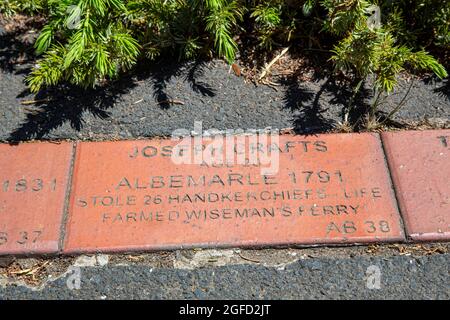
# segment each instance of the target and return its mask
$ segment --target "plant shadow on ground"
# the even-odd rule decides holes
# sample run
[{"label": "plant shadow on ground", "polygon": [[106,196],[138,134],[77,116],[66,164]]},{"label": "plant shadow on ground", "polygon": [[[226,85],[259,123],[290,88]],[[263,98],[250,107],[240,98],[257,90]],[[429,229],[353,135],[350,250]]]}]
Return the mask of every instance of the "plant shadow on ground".
[{"label": "plant shadow on ground", "polygon": [[[126,94],[141,81],[151,80],[153,91],[153,95],[160,108],[168,109],[174,102],[167,90],[167,86],[171,78],[184,74],[185,80],[190,84],[193,91],[204,96],[215,96],[215,90],[207,84],[196,79],[203,74],[207,61],[198,60],[190,63],[157,63],[150,65],[140,62],[139,67],[121,76],[119,80],[109,82],[108,85],[86,90],[69,84],[63,84],[50,88],[41,91],[33,97],[34,102],[33,107],[28,110],[25,121],[9,135],[8,141],[14,142],[35,139],[42,139],[53,130],[68,122],[73,129],[80,131],[83,126],[83,115],[86,111],[103,120],[110,118],[110,113],[108,109],[112,108],[122,95]],[[30,94],[29,90],[25,90],[16,97],[22,98]]]},{"label": "plant shadow on ground", "polygon": [[442,85],[434,90],[434,92],[438,94],[444,96],[450,103],[450,80],[448,77],[441,82]]},{"label": "plant shadow on ground", "polygon": [[[325,57],[305,55],[304,52],[300,54],[296,53],[291,58],[306,61],[306,65],[302,65],[296,68],[294,72],[280,81],[286,88],[284,99],[284,108],[288,109],[293,115],[293,124],[294,132],[300,134],[307,134],[322,133],[335,129],[337,125],[336,120],[326,114],[328,110],[325,104],[338,106],[342,107],[340,117],[342,120],[347,111],[349,123],[357,123],[367,112],[370,107],[366,98],[371,95],[371,91],[366,88],[362,85],[360,91],[354,96],[353,90],[354,84],[350,80],[334,76],[331,70],[317,66],[327,66]],[[305,75],[305,70],[313,70],[307,81],[321,84],[318,90],[312,90],[299,80]],[[324,104],[324,95],[332,96]],[[353,100],[353,108],[348,110],[350,100]]]},{"label": "plant shadow on ground", "polygon": [[[25,120],[8,136],[8,141],[15,142],[36,139],[43,139],[53,130],[68,122],[73,129],[80,131],[83,126],[83,114],[88,112],[101,119],[107,119],[111,116],[109,110],[122,95],[127,93],[141,81],[149,79],[152,84],[154,97],[159,106],[164,109],[169,108],[173,102],[167,90],[167,85],[171,78],[185,74],[185,80],[190,84],[193,91],[199,94],[211,97],[215,95],[215,90],[209,85],[198,80],[208,63],[204,60],[197,60],[193,62],[185,62],[161,61],[151,64],[145,62],[141,63],[133,70],[121,76],[119,80],[110,82],[106,85],[86,90],[66,83],[45,89],[33,96],[32,106],[26,108],[27,112]],[[33,45],[37,35],[36,30],[40,28],[43,22],[38,18],[32,18],[20,16],[7,20],[0,16],[0,71],[17,74],[28,74],[36,60]],[[31,94],[27,88],[16,96],[19,98],[25,98]]]},{"label": "plant shadow on ground", "polygon": [[[32,106],[26,108],[26,119],[7,137],[10,142],[24,141],[34,139],[45,139],[50,132],[68,122],[73,129],[80,131],[83,126],[83,114],[88,113],[105,120],[111,117],[109,110],[126,94],[142,81],[150,81],[153,92],[153,97],[161,109],[169,109],[174,102],[168,90],[168,85],[173,77],[183,77],[196,94],[213,97],[217,94],[213,86],[198,80],[208,66],[209,61],[200,59],[189,62],[175,62],[169,58],[155,63],[140,62],[136,68],[121,76],[119,80],[110,82],[106,85],[86,90],[67,84],[63,84],[43,90],[34,96]],[[308,134],[325,132],[335,128],[336,122],[325,114],[327,110],[322,100],[323,94],[332,95],[332,99],[327,103],[345,106],[352,95],[351,87],[347,81],[339,81],[331,76],[331,72],[318,66],[327,65],[324,58],[312,53],[307,58],[311,58],[309,67],[316,68],[311,81],[321,83],[320,90],[313,90],[302,84],[301,77],[305,70],[302,64],[291,74],[278,81],[286,88],[282,106],[293,114],[292,125],[296,133]],[[37,22],[24,20],[17,28],[6,31],[0,27],[0,68],[5,72],[13,72],[17,74],[27,74],[35,60],[33,45],[36,34],[29,31]],[[368,109],[364,99],[368,92],[364,90],[354,100],[356,106],[349,115],[349,120],[360,118]],[[257,58],[253,62],[256,69],[260,69],[264,62]],[[303,50],[301,54],[293,52],[292,59],[306,58]],[[24,90],[16,98],[24,98],[30,95],[29,90]],[[243,58],[242,63],[250,63]]]},{"label": "plant shadow on ground", "polygon": [[[335,129],[337,125],[336,117],[332,117],[327,111],[329,107],[338,106],[342,108],[340,116],[341,120],[348,111],[348,122],[358,124],[353,130],[361,129],[361,120],[370,108],[367,97],[372,96],[372,92],[363,85],[358,93],[354,96],[353,89],[357,84],[348,79],[337,76],[333,73],[329,50],[324,50],[325,47],[331,49],[332,42],[330,37],[325,36],[318,40],[306,35],[294,46],[290,47],[288,53],[284,57],[288,56],[287,62],[281,62],[284,68],[293,71],[292,73],[281,77],[277,82],[286,88],[283,100],[283,108],[288,110],[292,115],[292,126],[296,134],[308,134],[323,133]],[[260,71],[281,52],[282,47],[268,51],[254,44],[256,40],[252,35],[252,25],[246,25],[249,29],[248,36],[240,39],[242,51],[239,58],[253,76],[257,78]],[[312,89],[308,84],[314,83],[319,84],[319,88]],[[353,100],[353,107],[348,110],[350,100]],[[324,47],[314,47],[318,43],[322,43]],[[307,73],[313,74],[305,77]]]},{"label": "plant shadow on ground", "polygon": [[[153,97],[160,108],[168,109],[175,103],[168,89],[168,85],[172,78],[181,77],[190,84],[193,91],[199,95],[212,97],[216,96],[216,90],[211,85],[198,80],[208,66],[208,61],[202,60],[187,63],[166,63],[161,62],[149,65],[140,64],[138,68],[122,76],[119,80],[111,82],[104,86],[86,90],[68,84],[64,84],[41,91],[33,97],[34,102],[33,106],[28,108],[26,117],[22,124],[11,133],[8,140],[12,142],[36,139],[44,139],[53,130],[68,122],[73,129],[80,131],[83,126],[83,115],[88,112],[98,118],[105,120],[111,117],[109,110],[126,94],[143,81],[150,83],[153,91]],[[330,131],[336,126],[335,120],[325,114],[327,110],[323,105],[322,98],[323,94],[331,94],[332,98],[327,104],[346,105],[353,92],[346,81],[338,82],[330,74],[322,73],[315,73],[312,81],[321,82],[319,91],[309,89],[298,79],[303,70],[300,68],[293,74],[279,82],[286,87],[282,106],[293,114],[292,125],[296,134],[312,134]],[[368,109],[363,96],[368,93],[364,91],[358,97],[355,102],[356,107],[350,114],[350,119],[356,119]],[[26,89],[16,97],[23,98],[31,93]]]},{"label": "plant shadow on ground", "polygon": [[168,92],[167,86],[172,78],[183,76],[185,81],[189,83],[194,92],[203,96],[215,97],[216,91],[211,85],[198,80],[203,74],[208,65],[208,60],[198,59],[192,62],[183,62],[175,63],[167,61],[161,61],[147,67],[148,72],[138,75],[141,80],[145,80],[149,75],[152,80],[153,94],[156,101],[161,108],[166,109],[170,108],[174,101]]},{"label": "plant shadow on ground", "polygon": [[40,27],[42,23],[39,19],[35,19],[22,16],[18,16],[13,20],[6,20],[0,16],[0,69],[5,72],[20,74],[28,73],[31,69],[31,65],[35,60],[33,45],[37,35],[36,29]]},{"label": "plant shadow on ground", "polygon": [[[62,85],[42,91],[33,97],[36,102],[32,108],[28,108],[25,121],[9,135],[8,140],[12,142],[23,141],[35,139],[42,139],[53,130],[63,125],[64,123],[69,122],[71,127],[78,131],[82,130],[83,124],[83,112],[89,112],[101,119],[107,119],[110,115],[108,110],[120,96],[129,90],[131,86],[121,83],[117,83],[105,89],[103,88],[84,90],[80,88],[68,85]],[[29,93],[27,89],[17,97],[22,97]]]}]

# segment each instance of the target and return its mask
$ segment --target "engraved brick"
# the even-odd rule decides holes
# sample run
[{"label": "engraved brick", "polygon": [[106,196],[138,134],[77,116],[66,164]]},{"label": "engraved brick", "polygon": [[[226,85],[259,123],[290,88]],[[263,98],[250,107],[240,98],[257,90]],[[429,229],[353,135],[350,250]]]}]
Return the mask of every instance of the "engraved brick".
[{"label": "engraved brick", "polygon": [[58,252],[63,211],[65,206],[69,172],[73,148],[71,143],[54,144],[50,143],[25,143],[27,144],[14,145],[0,144],[0,254],[12,254],[53,253]]},{"label": "engraved brick", "polygon": [[[84,142],[78,144],[69,214],[69,220],[64,251],[68,253],[104,251],[129,251],[133,250],[223,246],[270,246],[288,244],[364,243],[402,240],[403,235],[393,191],[378,134],[340,134],[311,136],[234,136],[230,138],[188,138],[176,141],[164,140],[110,142]],[[214,163],[210,157],[217,157]]]},{"label": "engraved brick", "polygon": [[450,130],[431,130],[427,131],[409,131],[393,133],[383,133],[382,136],[396,190],[400,208],[403,215],[408,233],[414,240],[450,240],[450,234],[450,160]]}]

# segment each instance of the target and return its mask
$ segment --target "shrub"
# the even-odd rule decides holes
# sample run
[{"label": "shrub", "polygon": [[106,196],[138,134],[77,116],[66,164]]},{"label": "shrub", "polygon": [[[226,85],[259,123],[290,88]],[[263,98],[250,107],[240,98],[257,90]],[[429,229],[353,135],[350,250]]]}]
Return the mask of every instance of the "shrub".
[{"label": "shrub", "polygon": [[237,46],[232,37],[232,29],[242,17],[242,13],[236,1],[223,0],[195,1],[174,0],[170,1],[151,0],[135,1],[113,0],[48,0],[48,23],[41,32],[35,46],[37,54],[45,54],[28,78],[29,87],[34,93],[44,87],[54,85],[64,80],[85,87],[91,87],[107,78],[116,78],[120,71],[130,69],[142,54],[153,60],[165,51],[177,52],[180,58],[192,58],[200,51],[212,47],[217,54],[230,62],[234,60]]},{"label": "shrub", "polygon": [[415,51],[405,45],[400,45],[393,34],[392,29],[379,26],[369,26],[367,14],[370,10],[370,3],[364,0],[326,0],[322,2],[328,10],[328,18],[325,25],[327,30],[344,37],[334,46],[332,51],[333,55],[331,58],[335,63],[336,68],[345,71],[351,71],[359,79],[364,79],[371,75],[375,75],[375,89],[384,91],[389,93],[393,90],[397,82],[397,75],[408,66],[412,70],[432,70],[440,79],[447,76],[446,70],[436,59],[423,50]]},{"label": "shrub", "polygon": [[[374,7],[367,0],[326,0],[322,2],[329,14],[324,26],[327,30],[343,37],[331,50],[333,54],[331,58],[335,65],[336,69],[353,74],[356,85],[354,91],[356,95],[364,81],[370,76],[374,76],[374,86],[375,98],[369,111],[369,121],[376,121],[375,115],[380,103],[380,96],[384,93],[390,94],[396,85],[399,73],[407,68],[411,71],[432,71],[441,79],[448,75],[444,67],[432,56],[422,49],[416,50],[406,45],[408,37],[407,33],[397,33],[397,29],[389,25],[389,16],[385,27],[381,21],[381,16],[379,23],[370,20],[367,15],[373,13]],[[346,122],[352,106],[350,101],[345,119]],[[388,116],[389,117],[401,107],[400,103]],[[394,36],[395,32],[400,37],[400,41]],[[395,13],[399,7],[394,7]]]},{"label": "shrub", "polygon": [[41,87],[54,85],[63,80],[85,87],[90,87],[107,77],[112,78],[117,77],[120,70],[129,68],[135,63],[140,51],[140,46],[135,38],[131,35],[130,24],[126,18],[127,8],[122,0],[49,0],[49,22],[43,29],[35,45],[37,54],[45,53],[38,65],[32,72],[28,79],[29,85],[33,92],[37,92]]},{"label": "shrub", "polygon": [[[269,52],[277,47],[293,45],[319,48],[327,52],[336,69],[353,76],[359,83],[372,74],[375,78],[375,90],[389,93],[395,88],[398,73],[406,69],[431,71],[441,78],[448,76],[446,70],[426,49],[446,50],[450,49],[450,2],[438,0],[373,0],[185,0],[10,0],[3,3],[0,8],[2,12],[44,13],[48,22],[42,30],[35,46],[37,54],[43,55],[27,80],[33,92],[65,81],[85,87],[91,87],[107,79],[116,78],[122,70],[130,69],[140,58],[155,59],[163,54],[173,54],[180,59],[191,59],[198,55],[217,56],[232,64],[238,50],[237,38],[246,35],[255,38],[255,45]],[[368,23],[374,3],[381,8],[381,26]]]},{"label": "shrub", "polygon": [[223,0],[191,0],[162,1],[154,0],[137,0],[127,2],[129,16],[135,32],[143,45],[143,52],[149,59],[154,59],[165,51],[176,52],[180,59],[191,59],[200,52],[213,48],[218,55],[225,58],[229,62],[234,61],[237,45],[233,39],[234,29],[242,17],[242,9],[237,1]]},{"label": "shrub", "polygon": [[47,0],[3,0],[0,4],[0,13],[4,13],[7,17],[17,13],[22,13],[32,15],[44,11],[46,7]]},{"label": "shrub", "polygon": [[413,47],[434,45],[449,49],[450,47],[450,2],[439,0],[399,0],[397,1],[383,1],[382,10],[386,11],[386,24],[396,37],[406,44]]}]

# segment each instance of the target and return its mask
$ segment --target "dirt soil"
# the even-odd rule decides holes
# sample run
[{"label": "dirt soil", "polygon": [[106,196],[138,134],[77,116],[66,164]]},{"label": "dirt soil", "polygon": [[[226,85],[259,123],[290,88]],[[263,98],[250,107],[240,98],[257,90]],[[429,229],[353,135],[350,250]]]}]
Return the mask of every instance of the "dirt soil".
[{"label": "dirt soil", "polygon": [[432,255],[448,255],[450,247],[450,243],[436,243],[432,244],[395,244],[341,247],[340,246],[326,247],[283,248],[271,249],[199,249],[155,252],[151,253],[139,253],[104,255],[85,255],[73,257],[46,257],[34,258],[5,256],[0,258],[0,285],[5,284],[11,285],[15,283],[38,288],[48,281],[52,281],[66,274],[71,266],[100,266],[108,264],[110,266],[124,266],[143,265],[156,268],[181,269],[193,270],[197,268],[212,267],[219,267],[229,265],[252,264],[269,267],[277,267],[289,264],[299,260],[323,258],[324,257],[334,259],[343,258],[370,257],[384,257],[405,256],[418,257]]}]

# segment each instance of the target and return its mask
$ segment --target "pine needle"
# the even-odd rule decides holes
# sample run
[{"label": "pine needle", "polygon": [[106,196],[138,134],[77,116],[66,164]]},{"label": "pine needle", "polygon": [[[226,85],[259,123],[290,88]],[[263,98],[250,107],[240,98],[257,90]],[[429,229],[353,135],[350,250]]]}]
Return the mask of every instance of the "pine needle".
[{"label": "pine needle", "polygon": [[47,99],[31,100],[26,100],[19,102],[23,105],[31,105],[41,103],[50,102],[53,100],[47,98]]}]

